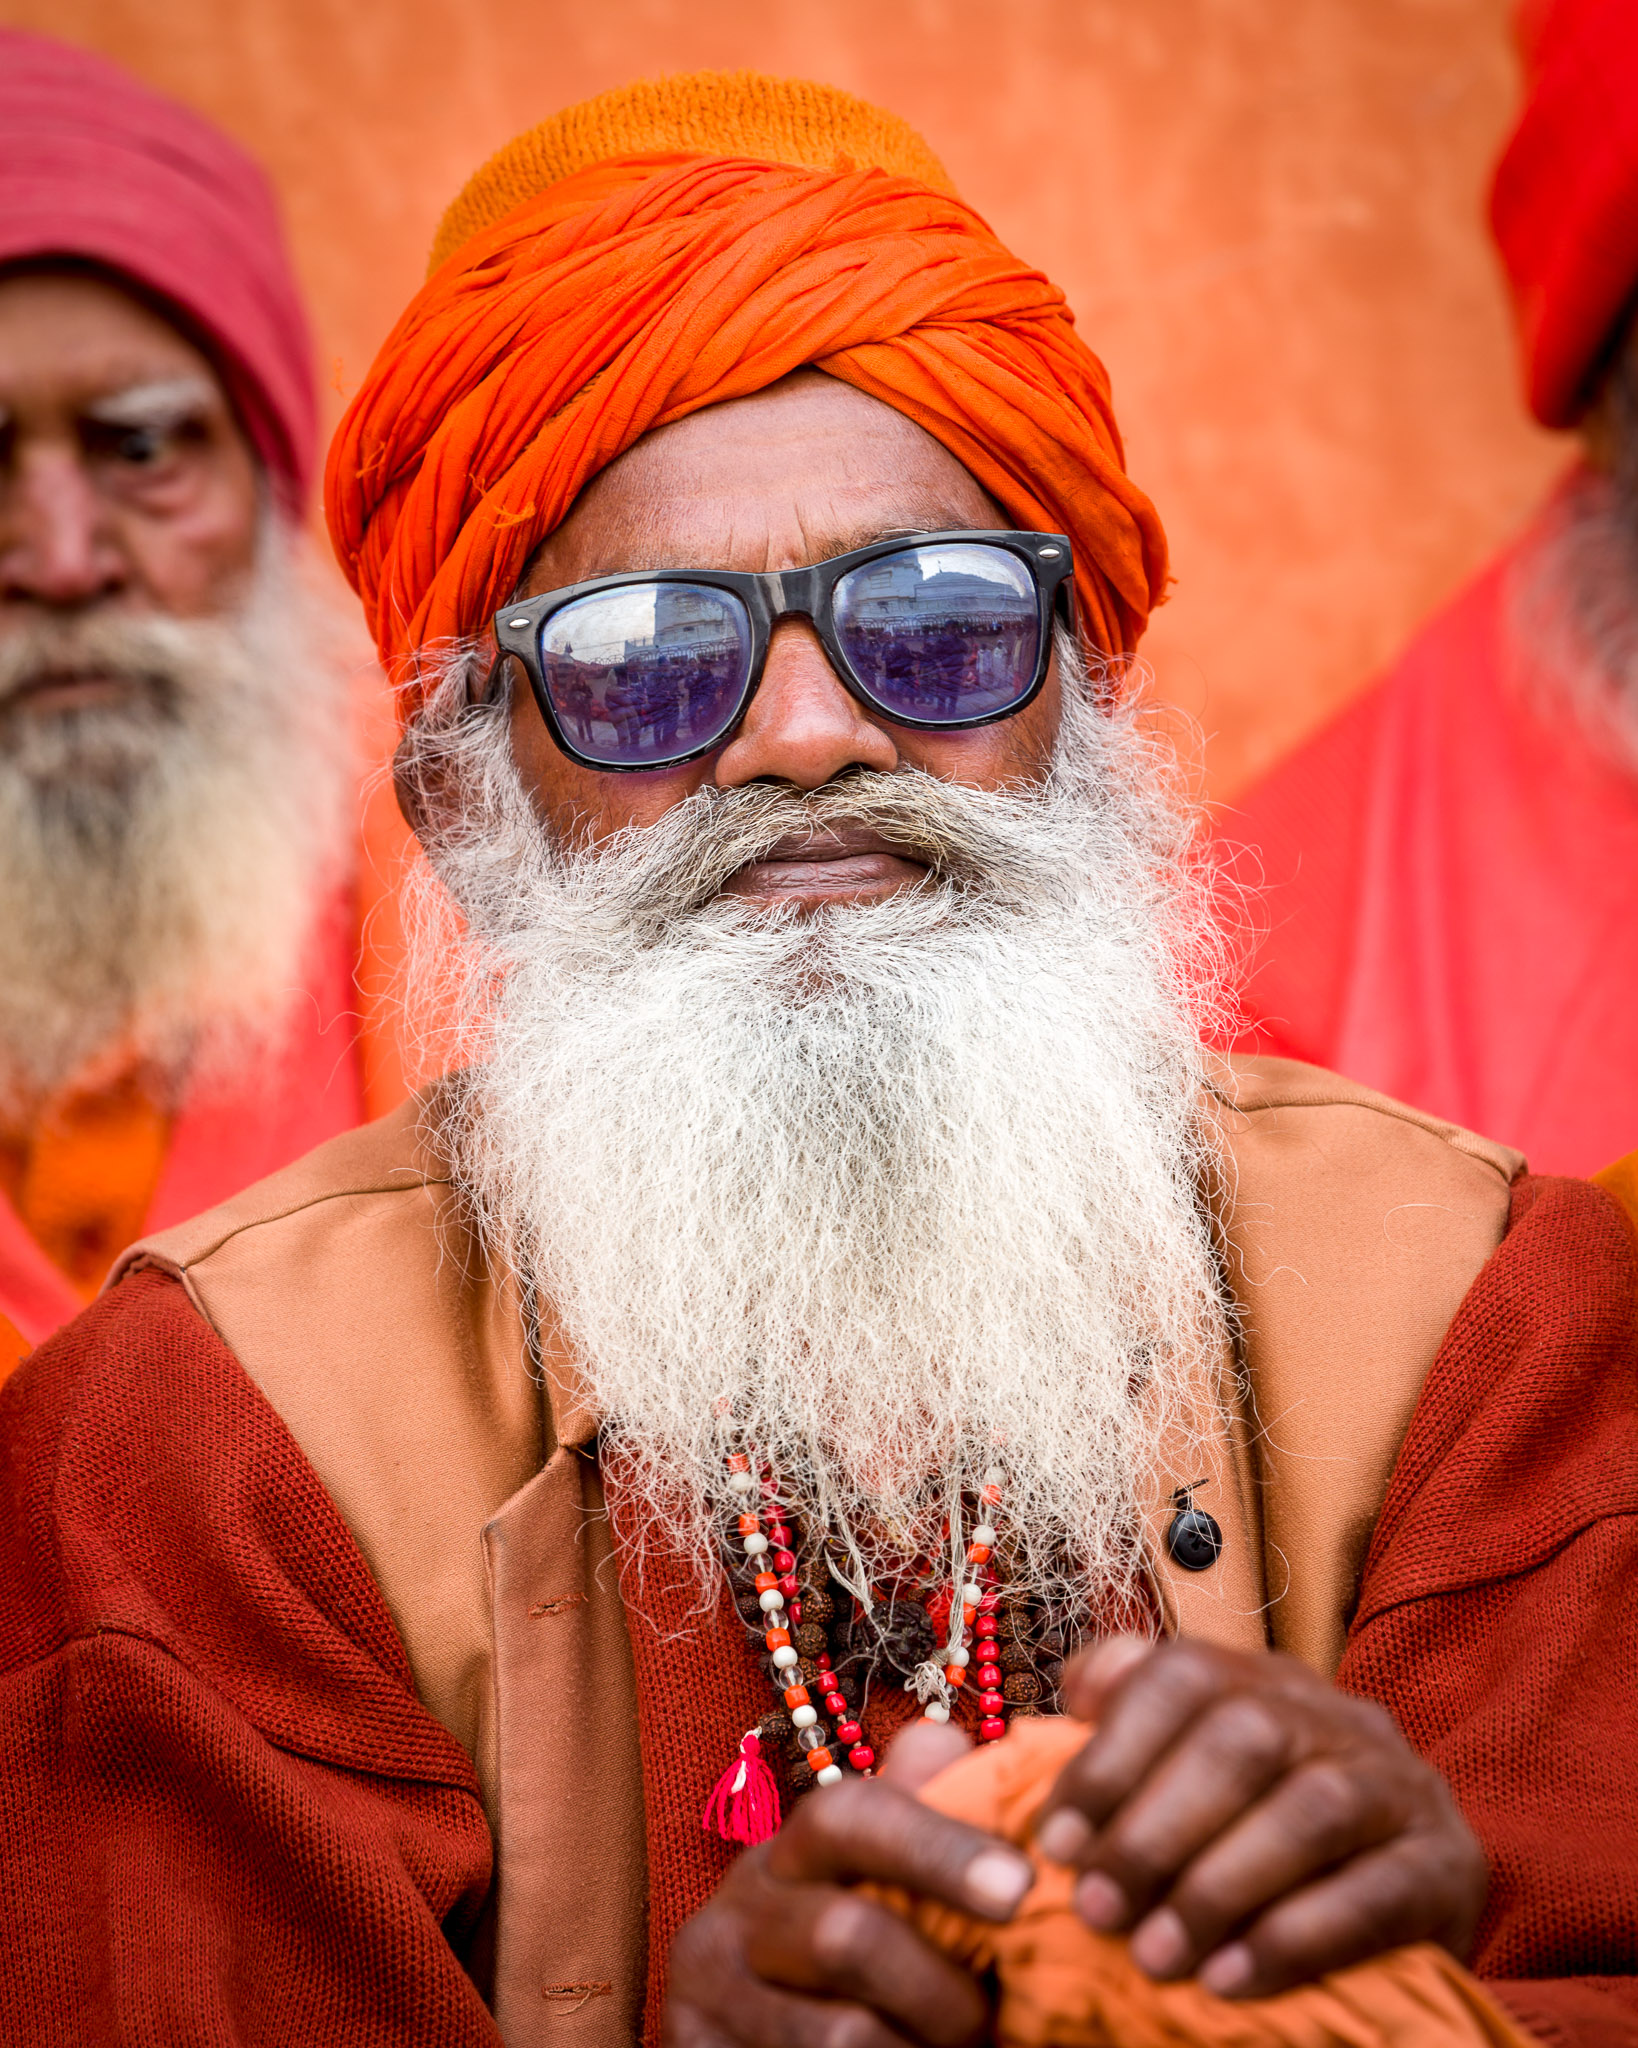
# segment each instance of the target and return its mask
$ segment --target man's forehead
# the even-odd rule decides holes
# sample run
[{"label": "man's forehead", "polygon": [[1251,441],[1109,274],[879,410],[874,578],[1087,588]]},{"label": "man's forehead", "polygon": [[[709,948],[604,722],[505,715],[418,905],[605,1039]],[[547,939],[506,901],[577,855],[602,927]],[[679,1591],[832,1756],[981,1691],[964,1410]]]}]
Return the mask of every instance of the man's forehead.
[{"label": "man's forehead", "polygon": [[174,412],[179,403],[192,410],[224,400],[220,382],[211,363],[193,341],[159,312],[128,293],[114,279],[48,272],[0,276],[0,406],[48,401],[55,407],[102,411],[108,404],[127,401]]},{"label": "man's forehead", "polygon": [[922,428],[895,410],[829,378],[810,373],[752,397],[707,409],[647,436],[589,482],[567,519],[543,545],[525,580],[534,592],[593,577],[656,568],[782,568],[812,562],[878,541],[922,532],[1008,525],[1000,510],[953,455]]},{"label": "man's forehead", "polygon": [[[916,515],[887,520],[870,518],[818,528],[803,527],[801,548],[771,549],[789,558],[786,567],[821,561],[885,541],[915,539],[925,534],[966,528],[974,522],[953,516],[948,507],[929,506]],[[634,536],[626,554],[611,553],[595,575],[615,575],[665,569],[743,568],[748,535],[725,532],[719,547],[711,548],[704,536],[682,538],[655,528],[651,538]],[[778,539],[777,529],[768,535],[770,542]]]}]

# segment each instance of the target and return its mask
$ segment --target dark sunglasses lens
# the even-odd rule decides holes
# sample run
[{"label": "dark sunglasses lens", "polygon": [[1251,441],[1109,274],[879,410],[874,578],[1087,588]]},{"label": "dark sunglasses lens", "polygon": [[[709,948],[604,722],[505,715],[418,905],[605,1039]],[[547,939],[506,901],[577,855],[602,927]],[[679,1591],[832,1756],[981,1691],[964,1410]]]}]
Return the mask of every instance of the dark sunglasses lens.
[{"label": "dark sunglasses lens", "polygon": [[887,715],[932,725],[999,716],[1015,708],[1030,694],[1041,649],[1040,608],[1034,576],[1025,561],[1007,549],[974,542],[914,546],[867,563],[840,579],[833,594],[833,622],[838,639],[860,683]]},{"label": "dark sunglasses lens", "polygon": [[725,735],[738,713],[750,667],[752,639],[749,617],[741,600],[729,592],[698,583],[660,582],[624,586],[578,599],[551,615],[541,630],[539,657],[547,698],[567,740],[592,762],[627,768],[661,764],[711,746]]}]

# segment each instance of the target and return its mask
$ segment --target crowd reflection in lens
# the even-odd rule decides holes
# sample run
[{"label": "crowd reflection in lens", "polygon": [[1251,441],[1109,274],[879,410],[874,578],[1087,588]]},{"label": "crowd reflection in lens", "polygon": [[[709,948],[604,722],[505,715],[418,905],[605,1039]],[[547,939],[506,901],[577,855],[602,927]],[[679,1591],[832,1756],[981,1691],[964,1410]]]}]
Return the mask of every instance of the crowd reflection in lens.
[{"label": "crowd reflection in lens", "polygon": [[[552,615],[541,632],[541,671],[558,725],[567,743],[590,760],[637,767],[702,750],[726,735],[743,698],[753,642],[748,612],[737,594],[704,584],[661,582],[624,586],[576,600]],[[930,725],[995,716],[1022,702],[1034,679],[1040,641],[1039,600],[1028,567],[1007,550],[972,543],[905,549],[863,565],[838,581],[831,606],[835,634],[859,684],[886,714]]]}]

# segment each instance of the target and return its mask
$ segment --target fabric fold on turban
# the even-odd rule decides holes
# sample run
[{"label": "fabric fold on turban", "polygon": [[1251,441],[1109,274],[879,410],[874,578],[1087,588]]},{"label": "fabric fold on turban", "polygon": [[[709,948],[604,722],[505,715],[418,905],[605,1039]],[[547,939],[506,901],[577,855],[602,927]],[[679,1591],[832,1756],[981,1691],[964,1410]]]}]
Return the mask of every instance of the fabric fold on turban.
[{"label": "fabric fold on turban", "polygon": [[0,28],[0,265],[51,257],[81,259],[115,272],[169,304],[215,357],[253,447],[291,509],[300,510],[310,487],[317,454],[317,406],[311,341],[269,183],[247,154],[201,116],[151,90],[99,56],[38,35]]},{"label": "fabric fold on turban", "polygon": [[1513,289],[1525,359],[1529,405],[1548,427],[1572,426],[1583,409],[1618,323],[1638,292],[1638,11],[1629,0],[1524,0],[1516,19],[1528,76],[1527,102],[1496,171],[1491,200],[1492,225]]},{"label": "fabric fold on turban", "polygon": [[1165,586],[1165,537],[1150,502],[1125,474],[1105,369],[1077,335],[1061,292],[1008,252],[971,208],[915,179],[874,168],[833,170],[672,151],[622,157],[576,170],[475,235],[435,272],[385,344],[335,436],[327,473],[327,510],[337,555],[362,599],[384,660],[403,683],[402,714],[415,710],[414,650],[485,630],[539,543],[562,520],[587,480],[649,430],[812,365],[903,411],[949,448],[1022,528],[1065,531],[1074,543],[1082,632],[1105,653],[1129,652]]}]

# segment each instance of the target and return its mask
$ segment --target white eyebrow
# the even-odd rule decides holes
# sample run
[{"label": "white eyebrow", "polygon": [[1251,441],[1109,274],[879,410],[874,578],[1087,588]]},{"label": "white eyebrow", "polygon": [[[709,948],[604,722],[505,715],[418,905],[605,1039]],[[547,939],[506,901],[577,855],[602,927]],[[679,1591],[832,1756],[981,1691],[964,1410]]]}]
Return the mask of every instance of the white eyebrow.
[{"label": "white eyebrow", "polygon": [[91,401],[82,408],[82,415],[104,425],[161,429],[178,425],[188,418],[214,410],[218,403],[218,392],[208,380],[193,375],[135,384],[121,391]]}]

